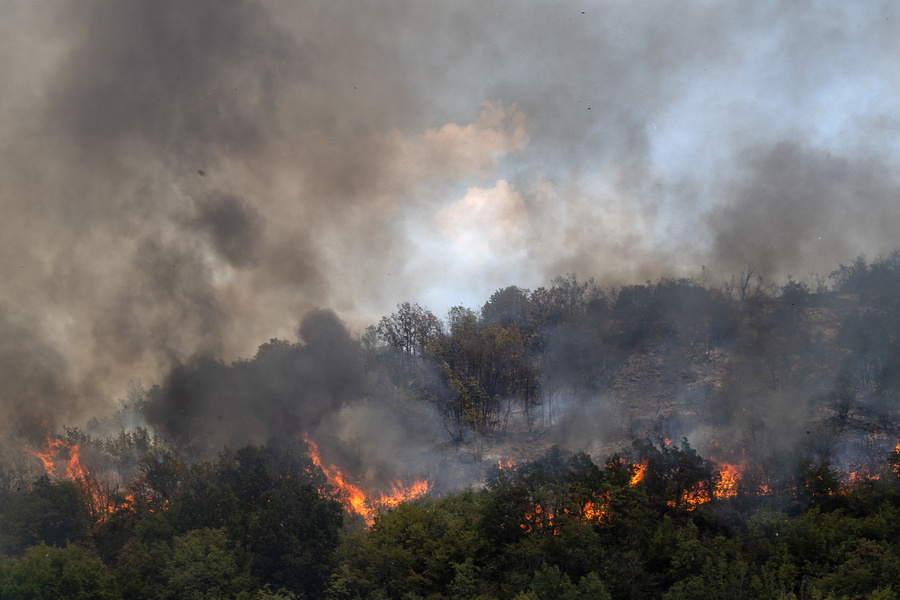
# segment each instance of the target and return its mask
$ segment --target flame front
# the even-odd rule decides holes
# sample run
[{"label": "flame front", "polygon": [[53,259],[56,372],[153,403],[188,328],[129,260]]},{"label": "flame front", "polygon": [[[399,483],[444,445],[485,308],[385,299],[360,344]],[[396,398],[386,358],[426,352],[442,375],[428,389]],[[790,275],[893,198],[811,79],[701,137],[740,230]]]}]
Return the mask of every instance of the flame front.
[{"label": "flame front", "polygon": [[610,502],[608,493],[586,502],[582,508],[582,520],[595,523],[605,523],[610,519],[609,506]]},{"label": "flame front", "polygon": [[716,484],[713,495],[719,499],[734,498],[737,494],[737,484],[742,475],[741,470],[738,466],[729,464],[722,464],[719,473],[719,480]]},{"label": "flame front", "polygon": [[398,506],[400,503],[409,501],[425,495],[430,491],[430,483],[426,480],[418,480],[408,486],[404,486],[401,482],[397,481],[392,486],[392,493],[388,495],[381,495],[377,501],[378,505],[391,508]]},{"label": "flame front", "polygon": [[64,478],[73,480],[84,479],[85,475],[84,469],[80,462],[80,447],[76,444],[57,439],[55,441],[48,433],[40,451],[25,450],[30,454],[36,457],[41,461],[48,476],[58,478]]},{"label": "flame front", "polygon": [[423,496],[430,491],[431,484],[426,479],[418,480],[408,486],[399,481],[393,483],[391,493],[387,494],[381,494],[377,499],[373,499],[359,487],[349,481],[344,473],[334,465],[326,467],[322,461],[318,446],[304,434],[303,438],[308,446],[308,453],[314,465],[320,469],[333,487],[339,490],[339,500],[347,511],[361,516],[370,528],[374,523],[375,517],[381,508],[395,508],[400,504]]},{"label": "flame front", "polygon": [[54,438],[48,430],[45,434],[45,438],[40,451],[36,451],[25,448],[25,451],[40,460],[48,477],[72,481],[82,489],[89,500],[91,513],[98,522],[106,519],[115,509],[109,494],[105,494],[99,481],[94,476],[89,474],[87,470],[81,462],[81,447],[76,443]]},{"label": "flame front", "polygon": [[680,504],[673,500],[668,503],[671,507],[679,506],[687,510],[693,510],[710,501],[711,499],[709,493],[704,489],[698,487],[686,491],[681,497]]},{"label": "flame front", "polygon": [[634,466],[635,471],[631,478],[630,483],[631,486],[634,486],[640,483],[644,478],[648,465],[648,460],[644,459],[641,463]]}]

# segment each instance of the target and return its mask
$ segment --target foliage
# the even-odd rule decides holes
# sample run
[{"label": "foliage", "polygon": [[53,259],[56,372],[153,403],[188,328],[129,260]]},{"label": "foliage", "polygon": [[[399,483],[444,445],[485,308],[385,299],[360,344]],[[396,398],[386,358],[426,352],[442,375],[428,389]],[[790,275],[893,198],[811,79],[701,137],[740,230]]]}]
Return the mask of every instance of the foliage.
[{"label": "foliage", "polygon": [[209,600],[232,597],[249,586],[249,573],[240,567],[233,548],[230,545],[225,531],[221,529],[195,529],[175,538],[168,554],[161,574],[165,583],[161,599],[172,599]]},{"label": "foliage", "polygon": [[121,598],[114,578],[104,563],[85,549],[73,545],[63,548],[48,546],[42,543],[28,549],[22,558],[15,560],[4,566],[0,578],[0,597],[4,600],[22,600],[64,598],[74,600],[116,600]]},{"label": "foliage", "polygon": [[72,541],[82,541],[87,535],[90,522],[90,512],[88,503],[81,490],[75,483],[68,481],[51,482],[48,477],[42,476],[23,494],[14,495],[6,502],[0,515],[0,547],[7,554],[19,554],[28,547],[41,543],[61,547]]},{"label": "foliage", "polygon": [[320,598],[420,598],[456,600],[659,598],[772,598],[793,599],[887,597],[900,586],[900,490],[891,464],[879,483],[849,485],[837,479],[828,463],[797,460],[795,477],[782,479],[764,495],[739,490],[736,496],[718,498],[713,494],[720,474],[686,442],[676,445],[642,439],[598,465],[590,456],[553,447],[538,459],[516,465],[492,466],[485,472],[485,488],[404,503],[377,518],[371,530],[342,531],[341,506],[319,494],[320,475],[294,462],[285,448],[274,444],[223,453],[218,460],[181,467],[167,504],[140,505],[120,525],[118,551],[99,556],[90,548],[110,535],[105,524],[89,524],[74,537],[40,540],[22,551],[22,532],[41,531],[33,507],[50,498],[73,510],[72,499],[89,502],[65,486],[42,480],[3,506],[2,517],[8,532],[20,532],[0,569],[0,598],[233,598],[237,600]]},{"label": "foliage", "polygon": [[[90,434],[69,428],[66,440],[84,447],[95,469],[121,474],[122,484],[99,490],[90,478],[23,480],[25,471],[0,460],[0,598],[166,598],[518,600],[637,598],[773,598],[798,600],[893,597],[900,589],[900,449],[893,449],[900,415],[900,252],[868,262],[862,257],[832,273],[833,290],[791,279],[774,286],[750,267],[717,290],[690,279],[666,279],[607,290],[569,274],[533,291],[512,286],[496,291],[479,310],[454,306],[444,322],[418,304],[402,303],[356,342],[331,319],[311,319],[300,328],[305,344],[272,339],[248,362],[202,361],[176,369],[168,389],[133,386],[117,418],[89,425]],[[216,420],[199,423],[190,416],[208,405],[257,432],[256,401],[314,422],[356,398],[388,398],[402,408],[416,403],[437,409],[457,450],[474,435],[503,437],[512,423],[537,438],[562,433],[557,399],[569,401],[568,415],[613,414],[639,439],[604,461],[557,447],[521,464],[499,464],[486,469],[481,488],[421,498],[381,514],[369,530],[348,525],[325,477],[297,438],[218,452]],[[715,460],[701,455],[686,439],[672,444],[666,420],[683,416],[657,399],[655,421],[607,405],[625,379],[659,379],[697,395],[686,426],[723,431],[735,438],[731,449],[709,444]],[[841,433],[887,457],[866,476],[848,478],[845,450]],[[739,484],[722,494],[724,464],[745,473]],[[170,430],[165,442],[135,424],[145,418]],[[698,386],[697,376],[727,363],[713,386]],[[595,439],[603,435],[587,423],[563,423]],[[122,430],[106,439],[90,436],[117,426]],[[278,433],[299,433],[279,422]]]}]

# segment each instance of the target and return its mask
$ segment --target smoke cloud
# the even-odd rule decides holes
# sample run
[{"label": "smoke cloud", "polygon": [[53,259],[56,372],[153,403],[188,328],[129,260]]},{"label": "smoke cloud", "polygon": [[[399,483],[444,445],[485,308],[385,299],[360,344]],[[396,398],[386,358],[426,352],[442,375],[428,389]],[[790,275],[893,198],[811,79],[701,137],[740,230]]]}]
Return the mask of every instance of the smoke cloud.
[{"label": "smoke cloud", "polygon": [[237,447],[252,443],[263,444],[272,436],[288,440],[317,428],[324,419],[340,411],[344,406],[361,398],[363,394],[363,369],[358,352],[344,326],[332,311],[310,311],[301,321],[298,332],[304,343],[264,353],[254,360],[227,365],[223,362],[201,357],[174,369],[163,387],[154,388],[149,395],[147,415],[152,425],[177,441],[181,447],[192,448],[199,454],[214,454],[224,446]]},{"label": "smoke cloud", "polygon": [[[812,6],[802,3],[579,4],[456,2],[438,6],[390,2],[333,2],[318,5],[280,1],[118,2],[7,3],[0,52],[6,82],[0,105],[0,374],[0,406],[7,420],[42,412],[65,424],[111,410],[131,377],[168,385],[156,422],[179,432],[178,417],[215,404],[221,419],[243,419],[261,436],[271,425],[212,381],[227,362],[252,356],[265,339],[293,337],[293,326],[311,307],[331,307],[355,331],[409,299],[441,313],[454,304],[477,305],[506,284],[534,288],[567,271],[611,284],[698,273],[701,265],[728,274],[753,263],[768,279],[827,270],[864,252],[872,257],[897,247],[898,82],[898,6],[890,2]],[[295,366],[310,391],[298,408],[285,403],[297,390],[266,391],[289,419],[324,419],[360,391],[352,367],[330,372],[334,352],[317,328],[335,333],[333,317],[316,312],[305,320]],[[179,390],[208,385],[219,389],[182,402]],[[248,374],[253,384],[265,388],[265,374]]]}]

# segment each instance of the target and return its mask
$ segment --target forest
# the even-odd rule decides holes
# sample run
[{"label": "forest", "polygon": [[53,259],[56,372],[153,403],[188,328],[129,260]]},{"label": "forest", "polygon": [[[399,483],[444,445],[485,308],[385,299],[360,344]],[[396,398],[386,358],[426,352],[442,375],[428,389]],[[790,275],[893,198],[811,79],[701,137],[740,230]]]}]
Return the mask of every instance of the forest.
[{"label": "forest", "polygon": [[76,426],[55,423],[52,415],[24,415],[3,442],[0,468],[0,598],[468,599],[769,598],[792,599],[896,598],[900,587],[900,331],[900,257],[900,251],[871,260],[861,257],[829,274],[775,284],[748,267],[741,273],[606,287],[565,274],[543,289],[500,288],[479,308],[453,307],[444,319],[409,301],[356,336],[329,310],[310,311],[300,322],[297,341],[269,339],[252,358],[230,362],[197,356],[148,389],[133,380],[117,413]]}]

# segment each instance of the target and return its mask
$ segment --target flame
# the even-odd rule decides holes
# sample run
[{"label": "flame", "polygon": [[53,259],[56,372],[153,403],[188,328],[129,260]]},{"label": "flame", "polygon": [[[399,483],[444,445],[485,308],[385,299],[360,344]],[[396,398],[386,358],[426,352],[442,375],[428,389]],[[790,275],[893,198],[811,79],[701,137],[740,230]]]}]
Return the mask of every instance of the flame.
[{"label": "flame", "polygon": [[558,528],[554,523],[554,518],[555,512],[552,507],[545,507],[538,503],[534,503],[531,509],[524,516],[524,522],[519,525],[524,531],[528,533],[539,530],[554,535],[558,535]]},{"label": "flame", "polygon": [[[538,531],[552,535],[559,535],[559,526],[556,520],[557,510],[535,501],[525,513],[519,527],[527,533]],[[580,512],[574,513],[575,517],[583,522],[596,524],[608,522],[610,517],[609,510],[609,496],[602,497],[598,496],[593,499],[586,501],[581,507]],[[572,516],[573,512],[568,509],[562,508],[559,513]]]},{"label": "flame", "polygon": [[635,472],[632,476],[630,481],[630,485],[633,486],[639,484],[644,478],[648,465],[648,459],[645,458],[640,464],[634,465]]},{"label": "flame", "polygon": [[57,439],[53,439],[48,432],[42,446],[41,451],[34,451],[26,449],[24,450],[39,459],[42,463],[48,476],[73,480],[85,479],[85,471],[80,462],[80,445]]},{"label": "flame", "polygon": [[430,491],[430,482],[424,479],[415,481],[409,486],[403,486],[402,482],[397,481],[392,484],[392,493],[388,495],[381,495],[377,502],[379,505],[390,508],[394,508],[400,504],[423,496]]},{"label": "flame", "polygon": [[504,460],[497,460],[497,467],[502,470],[515,470],[514,465],[512,460],[508,459]]},{"label": "flame", "polygon": [[682,505],[686,507],[688,510],[692,510],[710,501],[710,496],[708,492],[702,488],[698,488],[687,491],[682,497]]},{"label": "flame", "polygon": [[308,453],[315,466],[322,470],[331,485],[338,489],[340,493],[340,500],[347,511],[361,516],[370,527],[374,522],[375,511],[368,504],[368,498],[362,490],[348,481],[343,473],[333,465],[326,467],[322,462],[318,447],[305,433],[303,437],[308,446]]},{"label": "flame", "polygon": [[361,516],[370,528],[373,524],[379,509],[396,507],[400,504],[423,496],[430,491],[431,484],[426,480],[417,480],[408,486],[399,481],[394,482],[390,493],[381,495],[376,499],[372,498],[358,486],[348,481],[347,476],[334,465],[326,467],[322,461],[318,446],[304,433],[303,438],[308,446],[308,453],[314,465],[320,469],[328,480],[329,484],[339,491],[339,500],[347,511]]},{"label": "flame", "polygon": [[353,512],[362,516],[367,524],[371,526],[374,522],[375,511],[369,505],[368,499],[365,493],[358,487],[347,481],[345,475],[333,466],[330,468],[324,468],[319,462],[318,466],[322,469],[331,484],[340,490],[344,506],[349,512]]},{"label": "flame", "polygon": [[893,456],[891,457],[892,469],[895,476],[900,476],[900,442],[898,442],[895,447],[892,453]]},{"label": "flame", "polygon": [[608,497],[590,500],[583,505],[582,510],[582,519],[585,521],[599,523],[606,522],[610,519],[609,508],[609,498]]},{"label": "flame", "polygon": [[742,470],[737,465],[727,464],[721,464],[719,471],[719,480],[716,484],[713,494],[716,499],[723,499],[732,498],[737,495],[737,485],[742,476]]},{"label": "flame", "polygon": [[91,476],[81,462],[81,448],[79,444],[56,438],[47,430],[40,452],[24,448],[25,451],[40,460],[48,477],[72,481],[82,489],[89,503],[89,509],[97,523],[104,520],[115,511],[114,501],[95,477]]}]

